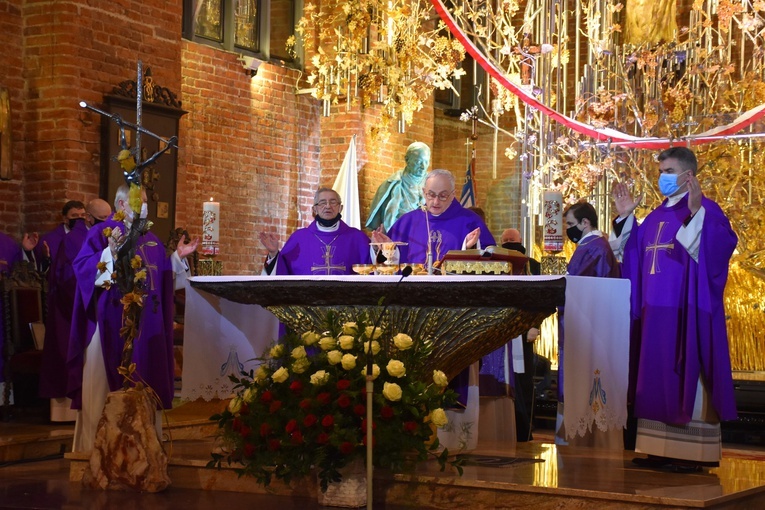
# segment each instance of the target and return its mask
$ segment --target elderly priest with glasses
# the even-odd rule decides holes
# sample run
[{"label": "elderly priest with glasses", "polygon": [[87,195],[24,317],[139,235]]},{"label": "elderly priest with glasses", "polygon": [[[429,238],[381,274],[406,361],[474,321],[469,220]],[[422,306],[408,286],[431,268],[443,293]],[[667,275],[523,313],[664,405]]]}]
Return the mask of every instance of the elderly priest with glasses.
[{"label": "elderly priest with glasses", "polygon": [[306,227],[296,230],[290,237],[282,249],[278,249],[279,242],[277,233],[261,232],[259,236],[262,243],[269,252],[264,265],[263,274],[286,275],[338,275],[353,274],[353,264],[370,264],[369,239],[365,233],[358,229],[351,227],[341,220],[342,204],[339,194],[330,188],[320,188],[315,195],[313,209],[314,221]]}]

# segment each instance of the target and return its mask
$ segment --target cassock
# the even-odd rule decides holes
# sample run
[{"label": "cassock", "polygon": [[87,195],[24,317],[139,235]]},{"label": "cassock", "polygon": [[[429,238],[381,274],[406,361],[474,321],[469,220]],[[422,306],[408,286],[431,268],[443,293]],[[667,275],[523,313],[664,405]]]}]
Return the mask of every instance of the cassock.
[{"label": "cassock", "polygon": [[[605,431],[601,431],[595,427],[587,431],[584,436],[576,436],[571,439],[566,439],[565,424],[563,420],[565,400],[564,395],[564,352],[565,348],[564,325],[565,308],[558,308],[558,376],[557,393],[558,403],[555,444],[577,446],[590,446],[613,449],[623,449],[623,434],[621,429],[612,429]],[[582,276],[616,278],[621,276],[620,266],[607,240],[599,230],[593,230],[583,237],[579,242],[567,266],[567,274],[575,276]],[[596,356],[600,353],[592,353]]]},{"label": "cassock", "polygon": [[338,228],[334,230],[320,230],[315,219],[308,227],[296,230],[290,237],[278,255],[276,274],[281,275],[337,275],[354,274],[352,267],[355,264],[370,264],[369,243],[369,237],[360,230],[349,226],[341,220],[338,221]]},{"label": "cassock", "polygon": [[[95,282],[99,274],[97,267],[108,244],[103,232],[106,227],[125,229],[125,225],[110,219],[89,230],[81,249],[74,261],[74,272],[77,282],[74,311],[67,358],[68,385],[67,392],[75,409],[83,409],[83,373],[86,363],[86,352],[97,330],[109,391],[116,391],[122,387],[123,377],[116,372],[120,364],[124,341],[120,334],[122,323],[123,306],[120,302],[122,295],[116,284],[108,290],[96,287]],[[140,255],[147,270],[146,291],[138,335],[134,342],[132,361],[136,363],[135,380],[142,380],[156,392],[164,409],[171,409],[174,392],[173,382],[174,372],[173,343],[173,271],[163,245],[153,233],[149,232],[138,238],[135,254]],[[96,411],[99,417],[103,406]]]},{"label": "cassock", "polygon": [[[10,274],[15,264],[22,260],[22,250],[20,245],[12,238],[4,233],[0,233],[0,273]],[[4,319],[5,317],[3,299],[0,299],[0,384],[4,384],[4,378],[5,370],[4,366],[5,358],[5,324]],[[0,394],[0,399],[2,398],[2,394]]]},{"label": "cassock", "polygon": [[405,214],[392,226],[388,234],[391,240],[409,244],[399,246],[401,263],[427,263],[428,240],[430,243],[434,262],[441,260],[449,250],[462,250],[465,236],[480,226],[481,230],[479,238],[480,248],[484,248],[495,244],[494,238],[486,225],[476,213],[461,206],[457,199],[452,199],[452,203],[442,214],[435,216],[428,212],[418,209]]},{"label": "cassock", "polygon": [[[38,269],[41,269],[44,258],[44,243],[47,243],[50,251],[50,258],[51,262],[55,260],[55,257],[62,242],[71,231],[62,223],[53,229],[41,235],[38,242],[33,251],[37,263]],[[84,221],[79,221],[75,223],[84,223]]]},{"label": "cassock", "polygon": [[733,386],[723,298],[730,258],[737,244],[737,238],[719,205],[702,196],[702,207],[691,220],[687,194],[675,202],[666,202],[649,214],[642,224],[634,226],[624,247],[623,274],[631,280],[632,352],[639,353],[631,362],[630,373],[635,392],[635,414],[638,419],[638,435],[636,451],[668,457],[705,462],[718,462],[721,454],[719,420],[732,420],[737,417]]},{"label": "cassock", "polygon": [[40,382],[40,397],[55,399],[67,397],[67,377],[66,362],[75,296],[76,280],[73,263],[85,240],[88,230],[84,220],[75,222],[75,227],[66,234],[60,242],[48,274],[47,312],[44,345],[42,355]]}]

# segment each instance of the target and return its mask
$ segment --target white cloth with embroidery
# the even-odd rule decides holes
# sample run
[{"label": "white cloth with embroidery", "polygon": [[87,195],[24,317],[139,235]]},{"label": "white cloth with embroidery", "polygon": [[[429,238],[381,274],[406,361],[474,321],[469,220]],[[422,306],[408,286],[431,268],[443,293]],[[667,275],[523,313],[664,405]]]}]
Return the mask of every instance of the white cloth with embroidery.
[{"label": "white cloth with embroidery", "polygon": [[[602,431],[625,427],[627,419],[627,390],[629,366],[629,280],[621,279],[569,276],[566,280],[565,328],[564,385],[565,404],[563,417],[567,439],[582,435],[596,427]],[[627,318],[623,313],[613,314],[613,310],[627,310]],[[592,285],[591,280],[598,280],[598,285]]]}]

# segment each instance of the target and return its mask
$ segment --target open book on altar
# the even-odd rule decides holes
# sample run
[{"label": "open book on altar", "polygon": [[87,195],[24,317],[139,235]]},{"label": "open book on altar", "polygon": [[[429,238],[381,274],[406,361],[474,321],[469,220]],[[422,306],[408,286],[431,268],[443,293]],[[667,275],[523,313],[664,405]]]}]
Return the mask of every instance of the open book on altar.
[{"label": "open book on altar", "polygon": [[442,263],[443,270],[448,274],[509,274],[518,275],[527,274],[527,263],[529,258],[519,251],[506,249],[496,246],[492,246],[484,250],[475,249],[465,250],[451,250],[446,253]]}]

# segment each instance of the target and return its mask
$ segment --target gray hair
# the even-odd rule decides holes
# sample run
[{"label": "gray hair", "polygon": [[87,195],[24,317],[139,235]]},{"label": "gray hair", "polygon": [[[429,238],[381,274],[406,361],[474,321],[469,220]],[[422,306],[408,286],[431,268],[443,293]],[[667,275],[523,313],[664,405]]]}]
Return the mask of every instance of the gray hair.
[{"label": "gray hair", "polygon": [[121,210],[119,203],[121,201],[128,203],[129,199],[129,193],[130,187],[126,184],[121,184],[117,189],[115,193],[114,204],[115,211]]},{"label": "gray hair", "polygon": [[320,187],[316,192],[314,196],[313,205],[317,205],[319,195],[324,192],[331,192],[335,194],[340,205],[341,203],[342,205],[342,199],[339,194],[338,192],[331,188],[325,187]]},{"label": "gray hair", "polygon": [[428,173],[423,186],[426,186],[428,181],[432,178],[438,177],[442,176],[447,178],[449,182],[451,187],[451,191],[455,191],[455,179],[453,175],[449,170],[441,169],[434,169]]}]

